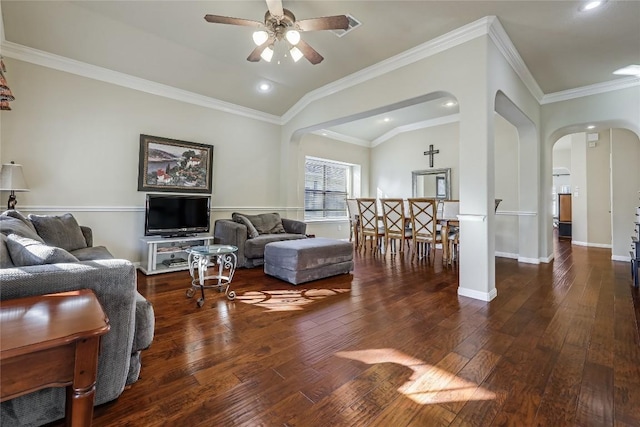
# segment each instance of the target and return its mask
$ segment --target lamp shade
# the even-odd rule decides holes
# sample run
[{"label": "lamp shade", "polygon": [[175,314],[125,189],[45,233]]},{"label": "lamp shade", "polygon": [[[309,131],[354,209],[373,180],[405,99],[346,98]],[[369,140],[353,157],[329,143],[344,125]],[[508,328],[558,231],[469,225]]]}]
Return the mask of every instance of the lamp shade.
[{"label": "lamp shade", "polygon": [[3,164],[0,173],[0,190],[11,191],[29,191],[28,185],[23,174],[22,165],[13,163],[7,164]]}]

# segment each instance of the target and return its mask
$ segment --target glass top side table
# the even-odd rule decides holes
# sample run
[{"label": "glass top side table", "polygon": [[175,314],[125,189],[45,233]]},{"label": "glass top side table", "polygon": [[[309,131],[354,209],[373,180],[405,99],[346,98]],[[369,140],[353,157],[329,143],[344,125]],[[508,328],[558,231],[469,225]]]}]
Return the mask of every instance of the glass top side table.
[{"label": "glass top side table", "polygon": [[[234,291],[229,291],[230,284],[236,269],[237,263],[237,247],[229,245],[215,245],[195,246],[187,249],[189,270],[192,279],[191,286],[186,292],[187,297],[191,298],[199,288],[201,296],[197,301],[197,307],[203,307],[205,297],[204,288],[217,288],[220,292],[224,291],[229,300],[233,300],[236,295]],[[213,274],[207,275],[207,271],[209,267],[217,267],[217,271]],[[206,280],[213,280],[217,283],[207,285]]]}]

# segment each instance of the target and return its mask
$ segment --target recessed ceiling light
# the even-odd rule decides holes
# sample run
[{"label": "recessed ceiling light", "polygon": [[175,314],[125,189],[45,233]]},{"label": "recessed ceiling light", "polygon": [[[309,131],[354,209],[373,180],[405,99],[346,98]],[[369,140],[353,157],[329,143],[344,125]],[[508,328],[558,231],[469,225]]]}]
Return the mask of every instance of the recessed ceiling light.
[{"label": "recessed ceiling light", "polygon": [[258,88],[260,92],[267,92],[271,90],[272,89],[272,85],[270,83],[266,82],[263,82],[259,84]]},{"label": "recessed ceiling light", "polygon": [[385,122],[388,122],[392,120],[388,117],[386,117],[382,120]]},{"label": "recessed ceiling light", "polygon": [[449,108],[453,107],[457,105],[457,102],[452,100],[446,102],[442,105]]},{"label": "recessed ceiling light", "polygon": [[592,0],[586,2],[581,6],[579,7],[579,11],[588,11],[601,7],[605,2],[606,4],[606,0]]},{"label": "recessed ceiling light", "polygon": [[588,129],[590,130],[595,129],[596,126],[594,125],[591,125],[587,126],[587,130]]},{"label": "recessed ceiling light", "polygon": [[613,72],[613,74],[620,75],[628,75],[633,76],[640,77],[640,65],[632,64],[617,70]]}]

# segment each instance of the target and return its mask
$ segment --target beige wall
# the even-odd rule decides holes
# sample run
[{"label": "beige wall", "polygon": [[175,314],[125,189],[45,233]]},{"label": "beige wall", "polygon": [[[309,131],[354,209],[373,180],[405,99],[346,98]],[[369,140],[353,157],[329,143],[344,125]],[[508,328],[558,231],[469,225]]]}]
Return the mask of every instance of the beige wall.
[{"label": "beige wall", "polygon": [[519,136],[515,127],[498,114],[495,114],[495,198],[502,199],[496,214],[495,243],[496,256],[503,256],[517,258],[519,253],[519,160]]},{"label": "beige wall", "polygon": [[139,134],[147,134],[214,145],[214,186],[212,194],[213,217],[225,217],[234,209],[271,209],[278,206],[279,194],[278,178],[280,126],[192,105],[22,62],[4,58],[12,76],[12,90],[16,95],[11,112],[1,112],[1,162],[15,161],[22,164],[31,192],[20,194],[18,208],[32,213],[71,212],[78,216],[80,223],[94,228],[96,245],[105,245],[118,257],[139,261],[139,239],[143,234],[143,212],[145,193],[137,191],[139,147]]},{"label": "beige wall", "polygon": [[459,123],[453,123],[402,133],[371,149],[371,168],[370,197],[412,198],[412,171],[429,169],[429,157],[422,154],[433,144],[438,153],[434,155],[434,168],[451,168],[451,183],[452,199],[459,199],[458,173],[459,169]]},{"label": "beige wall", "polygon": [[614,129],[610,130],[612,154],[612,168],[614,172],[612,178],[612,233],[613,239],[612,258],[618,260],[629,260],[630,237],[633,233],[634,227],[634,221],[638,221],[638,217],[635,216],[636,210],[640,205],[640,140],[636,134],[628,130],[622,129]]},{"label": "beige wall", "polygon": [[572,241],[588,243],[588,201],[587,160],[586,162],[587,154],[586,133],[576,133],[571,136],[571,158],[572,172],[571,176],[572,198]]},{"label": "beige wall", "polygon": [[599,132],[599,139],[595,144],[587,142],[586,158],[587,164],[587,187],[588,193],[587,208],[588,239],[587,244],[591,246],[611,247],[611,206],[610,177],[611,173],[610,166],[610,153],[611,145],[608,131]]}]

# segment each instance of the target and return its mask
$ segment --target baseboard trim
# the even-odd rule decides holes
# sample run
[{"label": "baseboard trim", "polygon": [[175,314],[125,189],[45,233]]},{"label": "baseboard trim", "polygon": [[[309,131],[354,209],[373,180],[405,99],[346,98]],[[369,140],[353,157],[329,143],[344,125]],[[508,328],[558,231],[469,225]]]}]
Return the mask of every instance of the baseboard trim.
[{"label": "baseboard trim", "polygon": [[475,299],[488,302],[492,300],[497,297],[497,289],[493,288],[490,292],[481,292],[476,290],[460,287],[458,287],[458,295]]},{"label": "baseboard trim", "polygon": [[536,265],[540,263],[540,259],[538,258],[532,258],[522,257],[518,257],[518,262],[526,263],[531,264],[536,264]]},{"label": "baseboard trim", "polygon": [[584,242],[572,240],[572,245],[597,248],[604,248],[611,249],[613,245],[609,244],[602,244],[596,243]]},{"label": "baseboard trim", "polygon": [[519,257],[519,255],[515,253],[511,253],[503,252],[496,251],[495,254],[496,257],[506,258],[513,259],[518,259]]},{"label": "baseboard trim", "polygon": [[612,255],[611,258],[612,261],[615,261],[630,262],[632,257],[628,256]]},{"label": "baseboard trim", "polygon": [[554,260],[554,254],[550,254],[549,256],[545,257],[540,257],[540,261],[543,263],[549,263]]}]

